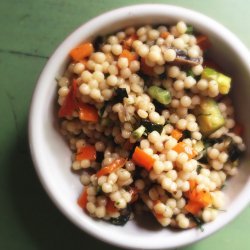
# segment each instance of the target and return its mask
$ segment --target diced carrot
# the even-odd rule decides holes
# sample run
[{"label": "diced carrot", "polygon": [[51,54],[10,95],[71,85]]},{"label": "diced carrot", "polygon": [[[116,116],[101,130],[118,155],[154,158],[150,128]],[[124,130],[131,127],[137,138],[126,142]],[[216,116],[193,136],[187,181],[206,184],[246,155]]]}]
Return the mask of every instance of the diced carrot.
[{"label": "diced carrot", "polygon": [[115,159],[111,164],[107,165],[98,171],[96,175],[98,178],[104,175],[106,175],[111,173],[117,170],[118,169],[123,167],[127,161],[127,159],[123,158],[117,158],[119,159]]},{"label": "diced carrot", "polygon": [[122,42],[123,48],[124,49],[125,49],[129,50],[132,46],[133,42],[138,39],[138,37],[136,33],[133,34],[128,37]]},{"label": "diced carrot", "polygon": [[79,151],[76,155],[76,160],[79,161],[86,159],[89,160],[95,160],[96,158],[96,151],[95,147],[91,145],[89,145],[81,147]]},{"label": "diced carrot", "polygon": [[202,190],[204,191],[199,191],[196,189],[197,185],[197,183],[196,181],[192,179],[193,180],[189,180],[190,187],[189,191],[185,192],[185,196],[188,198],[188,202],[185,208],[187,211],[193,214],[197,214],[202,208],[206,207],[212,203],[212,199],[210,194],[208,191]]},{"label": "diced carrot", "polygon": [[181,153],[186,153],[188,155],[189,159],[190,159],[194,158],[197,154],[197,152],[189,145],[188,145],[184,142],[180,142],[172,149],[174,150],[178,153],[180,154]]},{"label": "diced carrot", "polygon": [[177,140],[178,141],[183,135],[181,131],[177,129],[173,129],[171,133],[171,136]]},{"label": "diced carrot", "polygon": [[119,58],[123,57],[127,58],[129,63],[132,61],[136,60],[137,59],[137,55],[134,53],[133,53],[126,49],[124,49],[120,55]]},{"label": "diced carrot", "polygon": [[243,125],[240,124],[236,122],[235,126],[233,128],[233,133],[237,134],[235,135],[243,136],[243,134],[244,130]]},{"label": "diced carrot", "polygon": [[98,112],[98,110],[93,106],[88,104],[82,103],[80,104],[79,105],[79,119],[85,121],[97,122],[99,117]]},{"label": "diced carrot", "polygon": [[87,188],[84,188],[84,189],[78,199],[77,202],[80,207],[84,209],[85,207],[86,209],[87,199]]},{"label": "diced carrot", "polygon": [[58,114],[59,117],[63,117],[72,115],[73,111],[77,108],[77,104],[75,99],[77,88],[77,81],[75,79],[72,81],[72,85],[67,96],[66,96],[65,100],[63,104],[60,108]]},{"label": "diced carrot", "polygon": [[136,147],[132,157],[133,162],[139,166],[143,167],[148,171],[150,171],[153,166],[155,159],[150,156],[150,155],[146,153],[141,149],[138,147]]},{"label": "diced carrot", "polygon": [[85,59],[83,58],[89,57],[92,53],[94,49],[93,50],[93,46],[92,43],[87,42],[82,44],[81,44],[78,46],[74,48],[70,51],[70,55],[73,60],[75,61],[79,61]]},{"label": "diced carrot", "polygon": [[108,198],[107,205],[106,203],[106,208],[107,212],[112,214],[113,213],[117,212],[118,210],[115,206],[113,201],[112,200]]},{"label": "diced carrot", "polygon": [[138,192],[139,192],[137,188],[135,187],[130,187],[128,191],[131,195],[131,199],[130,203],[133,203],[138,200],[139,197]]},{"label": "diced carrot", "polygon": [[199,213],[201,210],[203,208],[201,204],[195,201],[190,200],[186,205],[185,207],[186,211],[187,211],[195,215]]},{"label": "diced carrot", "polygon": [[160,220],[164,218],[163,214],[161,214],[153,212],[154,216],[158,219],[156,220]]},{"label": "diced carrot", "polygon": [[141,58],[141,64],[140,62],[141,70],[145,75],[152,76],[154,75],[154,71],[153,67],[148,66],[146,63],[144,58]]},{"label": "diced carrot", "polygon": [[165,31],[161,33],[160,36],[161,38],[165,39],[171,34],[169,32]]},{"label": "diced carrot", "polygon": [[205,35],[200,35],[196,37],[197,43],[198,46],[204,51],[211,47],[211,44],[207,36]]}]

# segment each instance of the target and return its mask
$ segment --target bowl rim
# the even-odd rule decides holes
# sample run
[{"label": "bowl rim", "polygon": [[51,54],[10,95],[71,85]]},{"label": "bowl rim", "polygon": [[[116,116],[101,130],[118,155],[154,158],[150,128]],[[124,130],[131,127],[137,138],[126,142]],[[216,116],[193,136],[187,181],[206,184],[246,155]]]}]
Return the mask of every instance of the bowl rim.
[{"label": "bowl rim", "polygon": [[28,131],[30,152],[35,169],[44,189],[50,198],[61,212],[74,224],[89,234],[103,241],[120,247],[134,249],[159,249],[163,248],[168,249],[184,246],[198,241],[214,233],[234,219],[247,205],[250,200],[248,193],[250,189],[250,179],[246,184],[240,194],[237,198],[240,202],[241,206],[234,206],[234,209],[230,211],[224,219],[211,228],[201,234],[198,234],[196,238],[186,238],[182,242],[172,243],[171,242],[167,245],[160,242],[154,242],[150,244],[142,242],[121,241],[113,237],[106,237],[109,235],[105,232],[99,234],[92,228],[87,228],[68,211],[63,205],[62,200],[57,197],[52,185],[47,182],[45,172],[41,163],[39,160],[39,151],[36,146],[36,127],[38,116],[37,112],[39,96],[42,89],[44,80],[50,68],[54,67],[54,63],[61,57],[60,55],[66,45],[79,33],[84,29],[96,25],[104,20],[107,22],[112,22],[106,20],[115,20],[118,15],[124,19],[128,18],[130,13],[135,13],[139,10],[141,14],[155,15],[157,12],[166,11],[166,14],[171,11],[180,13],[187,17],[188,15],[192,16],[191,20],[198,20],[208,27],[207,23],[215,29],[217,34],[221,37],[227,37],[231,46],[234,44],[234,49],[241,58],[244,65],[248,70],[249,75],[250,77],[250,57],[244,57],[245,54],[249,54],[249,50],[247,48],[234,34],[221,24],[207,16],[196,11],[174,5],[162,4],[135,4],[111,10],[93,18],[81,25],[65,38],[61,44],[57,48],[48,60],[39,77],[34,90],[30,106],[29,116]]}]

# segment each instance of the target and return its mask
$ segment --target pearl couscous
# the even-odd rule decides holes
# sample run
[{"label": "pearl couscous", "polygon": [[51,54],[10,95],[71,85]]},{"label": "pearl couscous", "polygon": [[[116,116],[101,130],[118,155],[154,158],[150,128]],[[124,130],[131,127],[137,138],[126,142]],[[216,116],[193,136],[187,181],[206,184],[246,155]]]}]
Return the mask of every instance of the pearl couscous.
[{"label": "pearl couscous", "polygon": [[59,113],[62,133],[68,141],[72,152],[72,169],[80,174],[80,180],[84,188],[77,201],[80,207],[91,216],[105,220],[117,225],[123,225],[143,208],[151,212],[157,221],[164,227],[168,226],[183,229],[193,227],[214,220],[224,205],[224,198],[223,188],[227,179],[237,173],[238,161],[245,147],[241,137],[242,127],[235,121],[232,103],[228,95],[231,85],[231,78],[225,75],[220,67],[206,57],[209,53],[204,53],[211,45],[207,36],[195,32],[192,26],[181,21],[172,26],[165,25],[153,26],[130,27],[113,34],[98,38],[91,42],[85,42],[69,52],[71,60],[65,72],[58,80],[58,102],[60,106]]}]

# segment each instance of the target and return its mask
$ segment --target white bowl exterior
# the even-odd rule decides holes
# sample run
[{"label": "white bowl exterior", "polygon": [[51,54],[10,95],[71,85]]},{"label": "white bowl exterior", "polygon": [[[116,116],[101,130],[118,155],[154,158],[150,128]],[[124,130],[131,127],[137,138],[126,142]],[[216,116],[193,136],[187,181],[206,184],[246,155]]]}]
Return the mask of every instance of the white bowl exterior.
[{"label": "white bowl exterior", "polygon": [[[249,141],[250,135],[249,106],[250,87],[249,83],[250,75],[250,59],[248,50],[233,34],[221,25],[209,18],[199,13],[176,6],[152,4],[125,7],[109,12],[95,18],[83,25],[75,31],[59,46],[46,65],[38,81],[33,97],[30,111],[29,126],[29,136],[31,153],[37,173],[46,191],[57,206],[72,222],[85,231],[104,241],[123,247],[134,249],[171,249],[192,243],[205,237],[219,229],[230,221],[248,204],[250,196],[250,174],[249,159],[245,158],[238,175],[231,180],[226,191],[228,198],[227,212],[220,214],[216,221],[206,224],[204,232],[194,229],[176,232],[166,229],[158,229],[152,230],[140,227],[131,221],[125,227],[117,227],[102,221],[94,220],[83,212],[78,206],[76,201],[82,188],[78,176],[70,171],[71,154],[69,149],[58,129],[58,122],[55,114],[57,88],[55,78],[62,74],[68,61],[68,51],[83,41],[90,40],[98,35],[110,33],[130,25],[165,23],[173,23],[179,20],[183,20],[209,36],[213,44],[212,54],[218,61],[222,61],[226,69],[233,76],[234,82],[233,95],[239,119],[245,126],[248,150],[249,156]],[[236,86],[240,81],[240,90]]]}]

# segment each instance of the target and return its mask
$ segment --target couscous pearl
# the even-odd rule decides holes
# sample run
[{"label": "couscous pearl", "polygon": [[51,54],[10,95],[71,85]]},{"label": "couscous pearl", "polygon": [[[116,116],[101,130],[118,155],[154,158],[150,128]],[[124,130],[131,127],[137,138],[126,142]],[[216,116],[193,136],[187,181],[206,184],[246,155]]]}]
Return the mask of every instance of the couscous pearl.
[{"label": "couscous pearl", "polygon": [[179,22],[178,22],[176,26],[177,30],[180,34],[182,34],[186,33],[187,29],[187,26],[185,22],[181,21]]},{"label": "couscous pearl", "polygon": [[161,202],[157,203],[154,207],[154,211],[158,214],[163,214],[165,210],[166,206],[162,203]]},{"label": "couscous pearl", "polygon": [[101,207],[97,207],[95,211],[95,215],[96,213],[97,218],[103,218],[105,216],[106,212],[105,206],[99,206]]},{"label": "couscous pearl", "polygon": [[192,47],[188,49],[188,56],[192,58],[198,58],[199,56],[199,50],[196,48]]},{"label": "couscous pearl", "polygon": [[160,115],[156,112],[150,112],[149,115],[150,122],[151,121],[155,123],[158,123],[159,118],[160,120]]},{"label": "couscous pearl", "polygon": [[191,98],[188,96],[183,96],[180,101],[181,105],[184,107],[189,107],[191,104]]},{"label": "couscous pearl", "polygon": [[118,81],[117,77],[115,75],[112,75],[108,76],[107,80],[107,84],[111,86],[116,86],[116,85]]},{"label": "couscous pearl", "polygon": [[107,182],[107,176],[102,176],[98,178],[98,184],[101,185],[102,185]]},{"label": "couscous pearl", "polygon": [[88,160],[82,160],[81,163],[80,163],[82,168],[86,168],[90,167],[90,161]]},{"label": "couscous pearl", "polygon": [[130,62],[129,69],[130,67],[131,72],[137,72],[140,68],[140,63],[138,61],[134,60],[135,61]]},{"label": "couscous pearl", "polygon": [[173,43],[172,43],[175,48],[179,49],[183,49],[185,46],[185,44],[182,38],[178,38],[174,39]]},{"label": "couscous pearl", "polygon": [[89,95],[91,90],[90,91],[90,87],[86,84],[81,84],[81,86],[79,88],[80,93],[83,95]]},{"label": "couscous pearl", "polygon": [[172,180],[166,177],[162,179],[161,184],[162,188],[169,191],[171,190],[171,186],[173,182],[172,181]]},{"label": "couscous pearl", "polygon": [[174,61],[176,57],[176,53],[175,50],[171,49],[166,49],[168,50],[164,51],[164,59],[168,62]]},{"label": "couscous pearl", "polygon": [[212,167],[216,170],[221,170],[223,168],[223,164],[219,161],[217,160],[213,160],[212,163]]},{"label": "couscous pearl", "polygon": [[191,76],[189,76],[185,78],[184,81],[184,87],[188,89],[192,87],[196,84],[196,80]]},{"label": "couscous pearl", "polygon": [[81,75],[81,79],[82,79],[84,83],[88,83],[92,78],[92,74],[88,71],[83,71]]},{"label": "couscous pearl", "polygon": [[145,185],[144,181],[141,179],[135,181],[135,185],[137,189],[142,190],[144,189]]},{"label": "couscous pearl", "polygon": [[165,149],[169,150],[175,147],[177,143],[177,140],[175,138],[171,137],[165,142],[164,146],[165,148]]},{"label": "couscous pearl", "polygon": [[191,135],[192,137],[192,138],[198,141],[201,140],[202,136],[202,134],[200,132],[196,131],[194,133],[193,131]]},{"label": "couscous pearl", "polygon": [[179,227],[185,229],[189,227],[190,223],[188,218],[184,217],[180,219],[179,218],[178,223]]},{"label": "couscous pearl", "polygon": [[124,198],[120,198],[119,200],[115,202],[115,206],[120,209],[121,209],[125,208],[127,204],[126,203],[125,199]]},{"label": "couscous pearl", "polygon": [[150,50],[150,51],[147,56],[148,60],[153,61],[151,62],[156,62],[160,60],[161,59],[161,55],[160,52],[159,52],[155,50]]},{"label": "couscous pearl", "polygon": [[208,156],[212,159],[217,159],[217,156],[218,158],[220,151],[219,153],[218,149],[214,148],[210,149],[208,151]]},{"label": "couscous pearl", "polygon": [[173,122],[173,124],[177,123],[179,119],[178,115],[174,114],[171,114],[169,119],[172,124]]},{"label": "couscous pearl", "polygon": [[187,159],[189,159],[187,154],[183,152],[179,154],[177,158],[177,162],[181,164],[183,164],[189,160]]},{"label": "couscous pearl", "polygon": [[197,83],[197,88],[202,91],[206,90],[208,87],[208,81],[205,79],[200,79]]},{"label": "couscous pearl", "polygon": [[228,154],[224,152],[220,153],[220,155],[218,156],[218,160],[222,163],[225,163],[228,159]]},{"label": "couscous pearl", "polygon": [[202,73],[203,69],[202,65],[198,64],[200,65],[197,65],[193,67],[192,66],[192,70],[194,74],[195,75],[200,75]]},{"label": "couscous pearl", "polygon": [[173,83],[175,84],[173,85],[175,90],[178,91],[180,91],[184,89],[184,82],[181,80],[177,80]]},{"label": "couscous pearl", "polygon": [[91,214],[95,213],[96,209],[96,207],[92,202],[88,202],[86,205],[86,207],[87,211]]},{"label": "couscous pearl", "polygon": [[123,57],[121,57],[120,59],[119,57],[117,64],[120,69],[123,69],[128,67],[129,63],[127,58]]},{"label": "couscous pearl", "polygon": [[149,47],[146,45],[145,44],[141,45],[141,46],[137,48],[137,52],[139,55],[140,56],[144,58],[148,55],[149,51]]},{"label": "couscous pearl", "polygon": [[131,70],[128,68],[123,68],[125,69],[121,69],[120,73],[121,77],[123,77],[125,79],[129,78],[131,74]]},{"label": "couscous pearl", "polygon": [[171,161],[175,161],[178,155],[178,153],[177,152],[173,150],[170,150],[168,151],[166,156],[167,160]]},{"label": "couscous pearl", "polygon": [[99,83],[104,80],[104,75],[101,71],[97,71],[93,73],[92,77]]},{"label": "couscous pearl", "polygon": [[58,80],[58,85],[61,87],[70,85],[69,84],[69,79],[66,77],[62,77]]},{"label": "couscous pearl", "polygon": [[102,185],[102,189],[104,193],[111,193],[112,191],[112,185],[109,183],[105,183]]},{"label": "couscous pearl", "polygon": [[73,69],[73,70],[75,74],[80,74],[84,71],[85,67],[84,64],[80,63],[76,63]]},{"label": "couscous pearl", "polygon": [[83,185],[86,186],[90,184],[90,180],[89,175],[84,173],[84,174],[81,175],[80,180]]},{"label": "couscous pearl", "polygon": [[100,52],[97,52],[93,54],[92,58],[96,63],[101,64],[105,61],[106,57],[104,53]]},{"label": "couscous pearl", "polygon": [[90,97],[96,100],[100,98],[101,97],[101,93],[99,89],[92,89],[90,93]]},{"label": "couscous pearl", "polygon": [[169,68],[167,73],[169,77],[173,78],[177,78],[178,74],[179,76],[180,71],[179,67],[175,66],[172,66]]},{"label": "couscous pearl", "polygon": [[58,90],[58,92],[59,96],[63,97],[67,96],[69,92],[69,88],[65,86],[64,86],[62,87]]},{"label": "couscous pearl", "polygon": [[192,132],[196,131],[198,128],[198,127],[197,123],[192,121],[188,121],[187,124],[187,129]]}]

